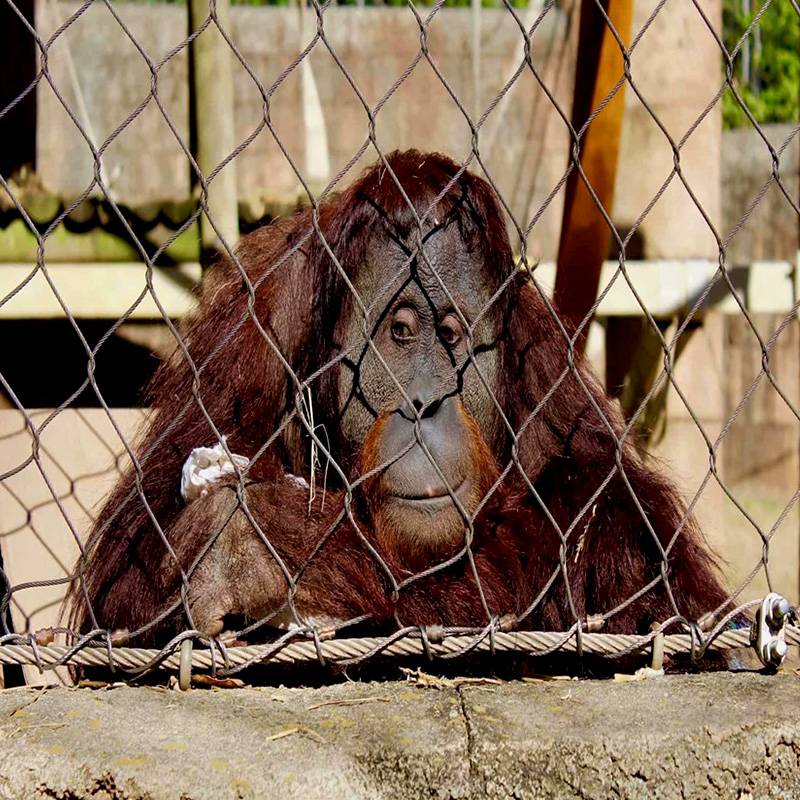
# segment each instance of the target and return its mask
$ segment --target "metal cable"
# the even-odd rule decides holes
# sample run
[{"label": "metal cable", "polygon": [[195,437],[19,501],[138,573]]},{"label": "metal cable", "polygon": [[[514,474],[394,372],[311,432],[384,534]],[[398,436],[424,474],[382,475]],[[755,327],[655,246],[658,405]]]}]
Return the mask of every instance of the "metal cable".
[{"label": "metal cable", "polygon": [[[232,675],[254,665],[280,665],[322,661],[324,665],[349,665],[363,661],[367,656],[444,658],[484,652],[518,653],[541,657],[555,652],[578,653],[576,633],[519,631],[515,632],[494,631],[492,638],[486,629],[475,635],[446,635],[436,641],[419,634],[419,629],[409,629],[391,637],[321,640],[317,638],[289,641],[279,646],[274,644],[228,647],[224,648],[225,668],[216,665],[214,649],[193,649],[191,663],[195,670],[210,671],[215,667],[218,676]],[[42,671],[68,665],[91,667],[113,667],[131,675],[147,672],[155,668],[177,672],[180,666],[179,641],[162,650],[121,647],[106,648],[85,646],[78,649],[55,645],[0,644],[0,663],[38,666]],[[594,633],[582,633],[581,648],[585,655],[618,658],[645,651],[653,642],[657,631],[644,636]],[[700,642],[701,650],[718,652],[749,647],[751,632],[749,628],[722,631]],[[694,636],[690,633],[663,635],[664,653],[673,656],[691,652]],[[790,625],[786,630],[786,644],[800,646],[800,628]]]}]

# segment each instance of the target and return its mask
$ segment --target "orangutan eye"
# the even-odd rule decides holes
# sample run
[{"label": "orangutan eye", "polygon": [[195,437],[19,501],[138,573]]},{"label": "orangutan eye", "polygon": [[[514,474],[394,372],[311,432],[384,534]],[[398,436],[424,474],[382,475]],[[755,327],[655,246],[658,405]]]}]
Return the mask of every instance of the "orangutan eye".
[{"label": "orangutan eye", "polygon": [[393,339],[400,344],[407,344],[416,338],[417,330],[417,319],[413,309],[404,307],[397,310],[392,321],[391,328],[391,334]]},{"label": "orangutan eye", "polygon": [[455,347],[460,341],[463,334],[463,330],[460,322],[457,317],[450,315],[443,320],[438,329],[439,338],[450,348]]},{"label": "orangutan eye", "polygon": [[392,326],[392,336],[397,342],[404,343],[413,339],[413,335],[409,326],[404,323],[396,321]]}]

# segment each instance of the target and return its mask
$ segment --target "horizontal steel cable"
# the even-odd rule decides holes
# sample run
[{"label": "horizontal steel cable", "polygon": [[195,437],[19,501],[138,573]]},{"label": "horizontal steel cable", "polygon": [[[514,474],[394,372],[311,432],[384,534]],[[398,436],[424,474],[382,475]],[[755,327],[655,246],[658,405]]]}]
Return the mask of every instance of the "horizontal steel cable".
[{"label": "horizontal steel cable", "polygon": [[[511,632],[495,631],[493,636],[482,635],[477,642],[474,635],[457,634],[445,636],[438,642],[426,641],[417,630],[407,632],[401,637],[376,637],[293,641],[277,648],[275,643],[225,648],[221,654],[209,649],[192,648],[191,662],[194,669],[225,674],[246,666],[261,664],[292,664],[323,661],[330,664],[354,663],[377,652],[386,657],[447,657],[473,652],[496,652],[544,655],[555,651],[573,653],[578,650],[573,633],[524,631]],[[156,668],[177,672],[181,659],[178,642],[168,651],[144,648],[85,646],[79,649],[60,645],[39,646],[30,644],[0,644],[0,664],[36,665],[43,670],[67,665],[90,667],[116,667],[124,671],[139,672]],[[581,636],[583,654],[612,658],[645,650],[655,640],[655,633],[640,635],[585,633]],[[750,646],[751,628],[724,630],[703,645],[703,650],[722,651]],[[693,637],[689,632],[663,635],[663,648],[666,655],[692,654]],[[800,645],[800,627],[788,626],[786,630],[787,645]]]}]

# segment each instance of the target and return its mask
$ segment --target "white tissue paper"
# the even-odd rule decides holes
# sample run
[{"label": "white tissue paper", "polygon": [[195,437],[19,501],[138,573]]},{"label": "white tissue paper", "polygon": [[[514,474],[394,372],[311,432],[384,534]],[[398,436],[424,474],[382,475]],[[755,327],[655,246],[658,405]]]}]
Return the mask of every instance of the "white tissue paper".
[{"label": "white tissue paper", "polygon": [[201,447],[193,449],[183,465],[181,479],[181,494],[185,502],[189,503],[208,494],[217,482],[225,476],[235,473],[234,463],[241,470],[246,468],[249,462],[246,457],[234,454],[229,458],[222,444],[218,443],[215,447]]}]

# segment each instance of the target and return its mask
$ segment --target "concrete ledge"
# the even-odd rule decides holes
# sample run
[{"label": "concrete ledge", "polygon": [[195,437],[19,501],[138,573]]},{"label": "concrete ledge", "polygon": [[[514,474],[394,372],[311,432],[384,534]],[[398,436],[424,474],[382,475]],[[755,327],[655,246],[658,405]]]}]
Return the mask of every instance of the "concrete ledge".
[{"label": "concrete ledge", "polygon": [[717,674],[621,683],[606,681],[519,683],[450,689],[419,689],[403,683],[354,683],[318,689],[265,688],[181,693],[157,688],[10,690],[0,693],[0,798],[219,800],[226,798],[460,798],[477,797],[552,798],[800,798],[800,679],[794,675]]}]

